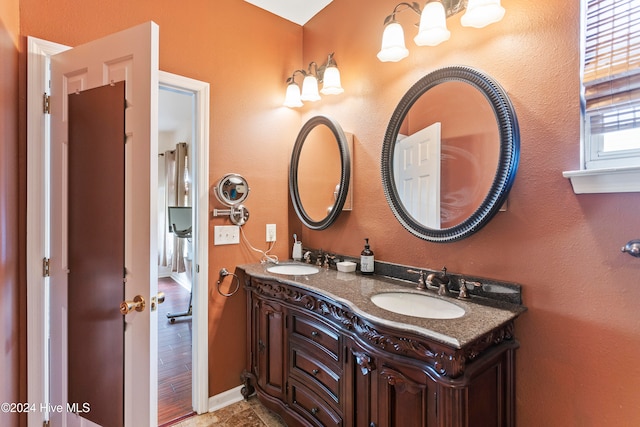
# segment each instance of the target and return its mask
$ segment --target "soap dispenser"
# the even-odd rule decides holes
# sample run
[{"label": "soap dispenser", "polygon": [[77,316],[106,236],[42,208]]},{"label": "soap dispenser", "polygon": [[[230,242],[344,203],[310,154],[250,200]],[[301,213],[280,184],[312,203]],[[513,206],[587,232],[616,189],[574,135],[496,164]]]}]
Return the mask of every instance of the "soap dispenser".
[{"label": "soap dispenser", "polygon": [[292,252],[292,256],[293,260],[297,261],[301,261],[302,259],[302,242],[297,240],[297,235],[293,234],[294,239],[294,243]]},{"label": "soap dispenser", "polygon": [[366,275],[370,275],[374,273],[374,254],[370,247],[368,238],[365,238],[365,243],[363,251],[361,253],[361,258],[360,267],[361,273]]}]

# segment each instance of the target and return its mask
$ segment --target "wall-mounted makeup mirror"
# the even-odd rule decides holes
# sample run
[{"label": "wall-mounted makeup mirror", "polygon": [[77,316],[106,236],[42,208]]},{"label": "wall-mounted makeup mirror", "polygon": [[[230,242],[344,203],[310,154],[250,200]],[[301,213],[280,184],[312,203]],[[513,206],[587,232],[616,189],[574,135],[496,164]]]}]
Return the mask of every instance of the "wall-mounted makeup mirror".
[{"label": "wall-mounted makeup mirror", "polygon": [[348,198],[351,176],[351,162],[350,145],[352,146],[353,135],[347,136],[336,121],[326,116],[314,116],[303,125],[297,137],[292,154],[289,173],[289,189],[294,208],[298,216],[305,226],[312,229],[319,230],[325,229],[333,223],[343,209]]},{"label": "wall-mounted makeup mirror", "polygon": [[226,206],[235,206],[244,202],[248,196],[250,189],[246,180],[240,175],[233,172],[222,177],[214,187],[214,192],[217,199]]},{"label": "wall-mounted makeup mirror", "polygon": [[383,188],[392,211],[403,226],[417,237],[434,242],[447,242],[461,239],[477,231],[491,219],[504,203],[514,180],[519,160],[519,129],[514,109],[506,93],[497,82],[479,71],[468,67],[457,66],[438,69],[419,80],[403,97],[393,113],[385,135],[381,159]]},{"label": "wall-mounted makeup mirror", "polygon": [[213,217],[222,216],[229,216],[231,221],[237,225],[243,225],[249,219],[249,213],[246,207],[242,204],[248,196],[250,189],[248,183],[244,177],[235,173],[230,173],[223,176],[211,189],[211,193],[213,193],[218,201],[231,209],[213,209]]}]

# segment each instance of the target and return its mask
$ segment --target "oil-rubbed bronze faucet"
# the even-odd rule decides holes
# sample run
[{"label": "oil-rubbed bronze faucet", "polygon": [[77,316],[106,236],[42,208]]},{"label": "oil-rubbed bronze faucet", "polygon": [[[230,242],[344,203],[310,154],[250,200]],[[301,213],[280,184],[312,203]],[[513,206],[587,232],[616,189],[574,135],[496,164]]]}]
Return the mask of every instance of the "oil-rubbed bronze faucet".
[{"label": "oil-rubbed bronze faucet", "polygon": [[303,257],[305,263],[310,264],[311,264],[311,251],[306,251]]},{"label": "oil-rubbed bronze faucet", "polygon": [[441,273],[432,273],[428,275],[426,280],[426,284],[438,287],[438,295],[445,296],[449,294],[448,286],[450,282],[450,278],[447,274],[447,270],[444,266]]},{"label": "oil-rubbed bronze faucet", "polygon": [[466,299],[470,298],[469,294],[468,293],[468,287],[466,286],[470,285],[474,287],[482,287],[482,283],[473,281],[469,281],[463,278],[462,277],[459,281],[459,293],[458,298],[461,299]]},{"label": "oil-rubbed bronze faucet", "polygon": [[418,284],[415,288],[419,290],[423,290],[427,289],[427,287],[425,281],[425,274],[423,270],[418,271],[410,269],[406,271],[409,273],[414,273],[419,274]]},{"label": "oil-rubbed bronze faucet", "polygon": [[330,264],[335,258],[335,256],[328,253],[325,253],[324,255],[324,259],[323,268],[328,269],[329,269]]}]

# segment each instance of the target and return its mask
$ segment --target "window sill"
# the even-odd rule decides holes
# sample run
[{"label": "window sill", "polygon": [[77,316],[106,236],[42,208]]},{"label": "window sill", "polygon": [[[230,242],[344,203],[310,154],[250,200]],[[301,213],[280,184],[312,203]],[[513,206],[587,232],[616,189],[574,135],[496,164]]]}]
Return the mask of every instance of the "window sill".
[{"label": "window sill", "polygon": [[571,180],[573,188],[575,194],[596,193],[640,192],[640,167],[622,167],[591,170],[585,170],[567,171],[563,172],[563,176]]}]

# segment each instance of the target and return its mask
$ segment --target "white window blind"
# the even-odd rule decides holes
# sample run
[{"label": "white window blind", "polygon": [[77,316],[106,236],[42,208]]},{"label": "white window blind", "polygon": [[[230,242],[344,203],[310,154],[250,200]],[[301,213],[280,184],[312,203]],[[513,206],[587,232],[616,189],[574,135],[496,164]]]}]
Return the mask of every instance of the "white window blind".
[{"label": "white window blind", "polygon": [[640,0],[587,0],[586,38],[584,59],[583,80],[585,91],[587,131],[591,136],[605,134],[623,130],[640,128]]}]

